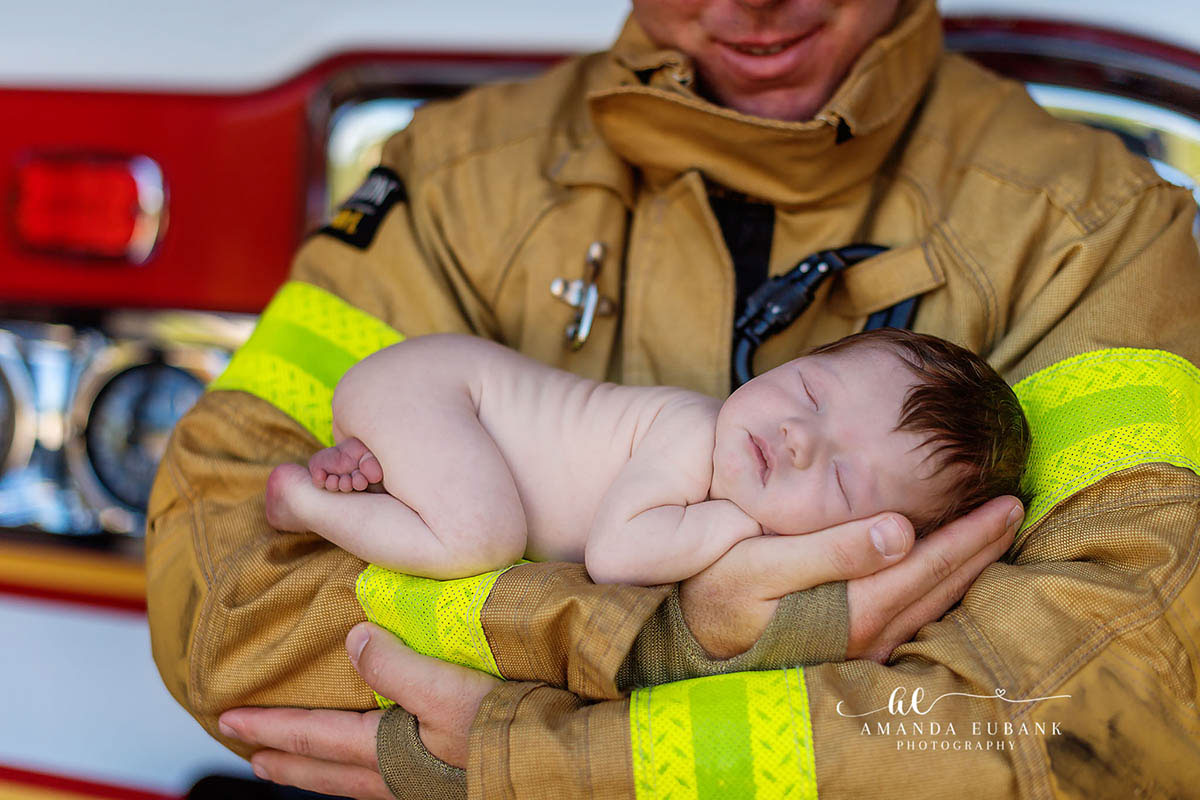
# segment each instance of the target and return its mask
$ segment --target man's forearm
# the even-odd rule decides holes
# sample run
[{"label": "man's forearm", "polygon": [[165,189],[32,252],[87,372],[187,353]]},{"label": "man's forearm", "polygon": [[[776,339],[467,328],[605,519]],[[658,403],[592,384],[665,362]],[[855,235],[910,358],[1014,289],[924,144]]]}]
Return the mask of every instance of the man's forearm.
[{"label": "man's forearm", "polygon": [[[678,596],[668,586],[648,587],[592,584],[581,564],[527,564],[475,578],[444,582],[405,576],[372,567],[359,582],[359,597],[371,620],[393,631],[418,651],[513,679],[540,681],[567,688],[588,699],[620,698],[632,686],[741,669],[765,668],[839,658],[845,654],[848,625],[845,584],[834,581],[785,598],[786,613],[772,617],[773,601],[761,601],[751,591],[740,605],[733,593],[718,593],[726,601],[704,604],[712,612],[723,609],[727,618],[748,619],[748,612],[761,612],[761,623],[749,633],[756,638],[766,628],[768,635],[735,659],[714,658],[694,637],[689,626],[704,622],[704,613],[685,623]],[[721,630],[724,617],[709,630]]]},{"label": "man's forearm", "polygon": [[176,699],[217,737],[216,716],[226,709],[246,705],[313,705],[365,709],[375,705],[371,693],[351,669],[341,642],[347,630],[364,617],[353,598],[353,584],[364,564],[311,534],[278,534],[266,524],[262,494],[268,472],[277,461],[305,459],[316,445],[288,418],[256,397],[240,393],[207,393],[176,429],[151,496],[147,542],[148,613],[154,657],[164,680]]}]

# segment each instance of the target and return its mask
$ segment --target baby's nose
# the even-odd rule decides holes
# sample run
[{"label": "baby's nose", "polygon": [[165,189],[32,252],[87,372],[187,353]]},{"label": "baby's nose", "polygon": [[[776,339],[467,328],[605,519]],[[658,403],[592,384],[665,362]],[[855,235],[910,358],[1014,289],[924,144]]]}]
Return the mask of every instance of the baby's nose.
[{"label": "baby's nose", "polygon": [[797,418],[788,418],[781,423],[781,431],[786,455],[797,469],[804,469],[811,465],[814,457],[815,443],[814,434],[809,425]]}]

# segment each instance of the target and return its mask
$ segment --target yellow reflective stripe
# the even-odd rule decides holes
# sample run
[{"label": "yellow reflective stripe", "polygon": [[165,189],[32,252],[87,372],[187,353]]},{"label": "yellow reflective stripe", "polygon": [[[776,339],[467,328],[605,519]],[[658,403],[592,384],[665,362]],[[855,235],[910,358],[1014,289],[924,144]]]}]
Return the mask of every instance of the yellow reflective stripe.
[{"label": "yellow reflective stripe", "polygon": [[666,797],[673,794],[681,800],[691,800],[699,796],[696,783],[691,710],[685,685],[691,680],[636,690],[630,696],[630,732],[634,771],[635,794],[638,799]]},{"label": "yellow reflective stripe", "polygon": [[798,667],[777,673],[762,673],[766,676],[748,681],[748,714],[751,724],[751,749],[754,767],[754,781],[759,798],[795,798],[799,800],[817,800],[816,772],[808,695],[802,668]]},{"label": "yellow reflective stripe", "polygon": [[641,800],[670,797],[685,800],[733,797],[767,800],[790,798],[805,800],[818,798],[808,699],[801,667],[765,672],[740,673],[696,679],[636,690],[630,697],[630,732],[636,796]]},{"label": "yellow reflective stripe", "polygon": [[481,609],[502,569],[471,577],[442,581],[411,576],[370,564],[359,576],[356,583],[356,596],[369,620],[394,633],[418,652],[483,671],[502,678],[481,625]]},{"label": "yellow reflective stripe", "polygon": [[1130,466],[1160,461],[1200,472],[1200,370],[1184,359],[1166,351],[1120,348],[1087,353],[1064,360],[1026,378],[1014,387],[1028,418],[1034,437],[1024,485],[1034,498],[1026,515],[1026,526],[1033,524],[1063,499],[1106,476]]},{"label": "yellow reflective stripe", "polygon": [[342,375],[359,360],[403,338],[399,333],[386,324],[330,293],[311,284],[293,281],[284,284],[264,311],[253,334],[234,355],[225,371],[209,386],[209,390],[242,390],[262,398],[294,418],[324,444],[332,445],[331,406],[333,392]]}]

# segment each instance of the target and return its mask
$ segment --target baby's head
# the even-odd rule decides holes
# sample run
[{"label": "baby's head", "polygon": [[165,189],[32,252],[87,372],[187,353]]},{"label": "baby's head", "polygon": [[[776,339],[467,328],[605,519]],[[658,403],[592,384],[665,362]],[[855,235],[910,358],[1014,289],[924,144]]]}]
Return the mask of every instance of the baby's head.
[{"label": "baby's head", "polygon": [[737,390],[722,407],[717,424],[712,497],[731,499],[771,533],[804,533],[890,510],[906,515],[920,537],[997,495],[1018,495],[1031,439],[1025,417],[1011,388],[981,359],[963,348],[937,338],[893,328],[848,336],[761,375]]}]

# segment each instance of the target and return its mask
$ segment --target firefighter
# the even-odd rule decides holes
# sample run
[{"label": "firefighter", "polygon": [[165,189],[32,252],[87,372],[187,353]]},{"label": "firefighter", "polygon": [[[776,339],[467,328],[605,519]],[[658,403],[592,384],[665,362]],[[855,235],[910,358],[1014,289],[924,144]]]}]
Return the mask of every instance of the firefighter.
[{"label": "firefighter", "polygon": [[[175,431],[151,496],[147,548],[150,619],[155,657],[167,686],[210,732],[247,755],[269,778],[338,794],[434,796],[606,796],[953,796],[967,784],[980,797],[1186,795],[1200,776],[1195,722],[1200,498],[1196,309],[1200,294],[1193,202],[1110,136],[1049,118],[1017,86],[943,50],[934,0],[831,3],[640,0],[612,50],[570,61],[527,83],[487,87],[425,109],[386,146],[381,166],[327,227],[309,239],[249,343]],[[889,514],[793,541],[787,553],[741,546],[681,588],[592,587],[574,566],[533,563],[445,585],[380,574],[315,537],[271,532],[262,511],[267,473],[328,443],[331,388],[352,362],[402,337],[447,330],[482,335],[584,376],[727,394],[735,312],[763,279],[786,272],[811,253],[858,242],[889,248],[816,286],[807,311],[759,347],[752,365],[759,372],[917,298],[911,327],[970,346],[1017,386],[1035,431],[1034,503],[1024,513],[1012,498],[999,498],[914,545],[909,528]],[[374,707],[371,689],[356,677],[342,640],[350,629],[349,650],[367,681],[416,713],[260,711],[221,712],[237,706]],[[364,620],[362,605],[416,649],[478,670],[419,657]]]}]

